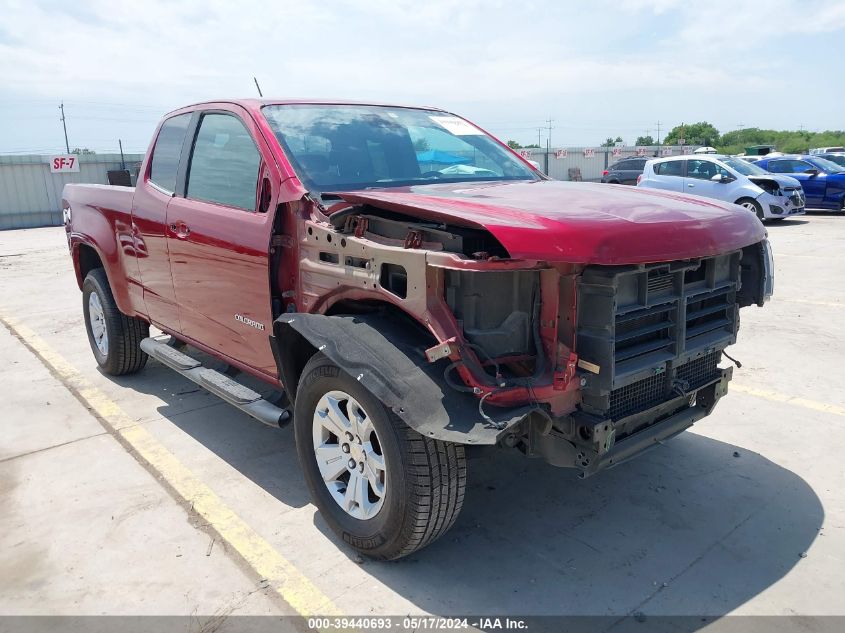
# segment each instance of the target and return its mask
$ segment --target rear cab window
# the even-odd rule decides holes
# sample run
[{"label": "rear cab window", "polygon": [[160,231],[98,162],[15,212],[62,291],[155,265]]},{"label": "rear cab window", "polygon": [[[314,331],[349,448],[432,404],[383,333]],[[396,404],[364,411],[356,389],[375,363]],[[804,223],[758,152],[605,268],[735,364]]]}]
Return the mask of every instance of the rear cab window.
[{"label": "rear cab window", "polygon": [[186,133],[191,117],[190,112],[169,118],[162,123],[153,151],[150,161],[150,174],[148,180],[158,188],[168,193],[174,193],[176,186],[177,174]]}]

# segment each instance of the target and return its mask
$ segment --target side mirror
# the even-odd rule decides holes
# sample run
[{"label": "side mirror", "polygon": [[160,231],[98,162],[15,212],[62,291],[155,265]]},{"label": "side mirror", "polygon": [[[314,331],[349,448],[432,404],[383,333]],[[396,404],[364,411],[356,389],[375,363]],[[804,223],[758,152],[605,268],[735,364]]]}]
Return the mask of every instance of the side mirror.
[{"label": "side mirror", "polygon": [[820,172],[818,169],[811,168],[804,171],[804,173],[808,175],[812,178],[818,176]]},{"label": "side mirror", "polygon": [[732,181],[734,179],[729,176],[724,174],[716,174],[710,178],[711,181],[724,184]]}]

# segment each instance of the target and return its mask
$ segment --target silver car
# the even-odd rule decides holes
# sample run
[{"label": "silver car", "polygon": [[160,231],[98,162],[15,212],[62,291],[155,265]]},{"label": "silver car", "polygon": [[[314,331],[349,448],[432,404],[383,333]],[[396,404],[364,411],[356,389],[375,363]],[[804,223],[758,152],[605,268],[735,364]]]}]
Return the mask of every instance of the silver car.
[{"label": "silver car", "polygon": [[800,182],[792,177],[772,174],[754,164],[735,157],[719,155],[688,155],[651,160],[647,163],[643,174],[638,183],[639,187],[660,189],[687,193],[734,203],[754,212],[762,220],[778,220],[805,213],[805,197]]}]

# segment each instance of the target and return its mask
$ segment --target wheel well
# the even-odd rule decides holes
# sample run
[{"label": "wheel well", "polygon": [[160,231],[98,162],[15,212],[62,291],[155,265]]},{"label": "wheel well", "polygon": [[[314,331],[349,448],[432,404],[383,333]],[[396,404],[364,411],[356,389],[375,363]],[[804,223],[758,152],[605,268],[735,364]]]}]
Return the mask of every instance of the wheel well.
[{"label": "wheel well", "polygon": [[94,248],[85,244],[80,244],[77,253],[80,280],[80,284],[82,283],[90,271],[99,268],[104,268],[102,261]]},{"label": "wheel well", "polygon": [[[318,349],[297,331],[291,328],[285,328],[285,334],[283,339],[278,338],[278,330],[274,329],[275,336],[272,345],[280,377],[287,395],[292,403],[295,399],[298,383],[305,366]],[[391,303],[379,301],[364,301],[351,300],[337,302],[326,312],[325,316],[356,315],[364,315],[378,313],[383,316],[402,321],[409,328],[409,336],[414,332],[429,339],[432,346],[437,343],[436,339],[420,324],[402,310]]]}]

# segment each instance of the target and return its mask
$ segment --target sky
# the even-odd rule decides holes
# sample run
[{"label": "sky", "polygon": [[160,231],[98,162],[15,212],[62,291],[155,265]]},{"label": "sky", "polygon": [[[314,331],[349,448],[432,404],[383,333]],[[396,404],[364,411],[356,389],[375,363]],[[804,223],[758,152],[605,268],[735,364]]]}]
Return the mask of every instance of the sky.
[{"label": "sky", "polygon": [[822,130],[845,128],[845,0],[183,0],[116,3],[111,0],[0,0],[0,153],[56,153],[64,149],[59,103],[64,103],[70,147],[116,152],[120,138],[126,152],[144,152],[160,115],[185,104],[224,97],[257,97],[254,75],[266,97],[347,99],[436,106],[461,114],[506,141],[586,147],[620,135],[628,144],[684,122],[711,121],[723,133],[740,127]]}]

